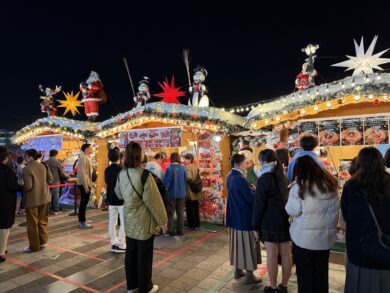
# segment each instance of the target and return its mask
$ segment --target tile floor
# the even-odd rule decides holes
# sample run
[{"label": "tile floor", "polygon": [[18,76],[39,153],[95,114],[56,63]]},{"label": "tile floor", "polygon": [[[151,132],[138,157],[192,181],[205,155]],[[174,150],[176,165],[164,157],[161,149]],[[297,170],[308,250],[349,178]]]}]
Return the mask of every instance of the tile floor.
[{"label": "tile floor", "polygon": [[[94,228],[89,230],[79,230],[77,223],[77,217],[64,214],[57,216],[50,216],[49,223],[49,238],[48,247],[38,253],[26,254],[22,253],[23,248],[28,244],[26,236],[25,228],[18,225],[24,222],[24,217],[18,217],[9,237],[7,262],[0,264],[0,292],[53,292],[57,293],[68,292],[126,292],[124,268],[124,255],[117,255],[109,252],[110,246],[107,233],[107,212],[95,210],[86,212],[88,219],[92,221]],[[202,231],[189,231],[182,237],[160,250],[155,250],[153,270],[153,282],[159,285],[161,293],[168,292],[172,293],[177,292],[262,292],[263,285],[245,285],[243,280],[235,281],[228,258],[228,235],[226,229],[216,233],[210,233]],[[339,264],[331,263],[329,276],[330,292],[338,293],[343,291],[345,272],[342,262],[343,254],[332,254],[331,261]],[[267,284],[267,271],[265,265],[265,252],[263,252],[263,263],[255,273],[264,277],[263,284]],[[294,273],[289,283],[289,292],[296,292],[296,278]]]}]

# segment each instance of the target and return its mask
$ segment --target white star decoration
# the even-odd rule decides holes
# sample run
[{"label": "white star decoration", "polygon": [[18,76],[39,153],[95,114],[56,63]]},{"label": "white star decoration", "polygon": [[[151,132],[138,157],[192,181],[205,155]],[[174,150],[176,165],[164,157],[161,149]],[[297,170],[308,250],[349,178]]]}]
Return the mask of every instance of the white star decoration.
[{"label": "white star decoration", "polygon": [[379,36],[375,36],[366,52],[364,52],[364,47],[363,36],[361,39],[360,45],[357,44],[356,40],[354,40],[355,49],[356,53],[356,56],[350,56],[346,55],[349,59],[349,60],[334,64],[331,66],[346,67],[348,68],[344,71],[354,70],[353,75],[358,75],[362,73],[368,74],[373,73],[373,69],[384,70],[378,65],[384,64],[390,62],[390,58],[379,58],[390,49],[387,49],[373,55],[374,48],[377,40]]}]

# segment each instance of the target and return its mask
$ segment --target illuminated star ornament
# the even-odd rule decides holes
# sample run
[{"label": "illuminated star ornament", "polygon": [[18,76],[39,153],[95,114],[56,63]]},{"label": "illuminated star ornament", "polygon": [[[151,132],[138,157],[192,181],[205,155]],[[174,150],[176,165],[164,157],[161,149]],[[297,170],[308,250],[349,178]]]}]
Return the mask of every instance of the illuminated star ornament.
[{"label": "illuminated star ornament", "polygon": [[354,40],[355,49],[356,53],[356,56],[348,56],[349,60],[334,64],[331,66],[344,67],[348,68],[344,71],[354,70],[353,75],[358,75],[362,73],[368,74],[373,73],[373,69],[384,70],[378,65],[384,64],[390,62],[390,58],[382,58],[380,57],[390,49],[387,49],[373,55],[374,49],[378,36],[375,36],[366,52],[364,52],[364,47],[363,36],[361,39],[360,45],[357,44],[356,40]]},{"label": "illuminated star ornament", "polygon": [[72,90],[71,93],[67,92],[63,92],[64,96],[65,96],[66,100],[60,100],[59,103],[62,104],[57,107],[66,108],[64,113],[63,116],[64,116],[70,111],[73,117],[74,116],[80,113],[77,107],[83,107],[82,104],[83,103],[79,100],[78,99],[80,92],[76,92],[78,93],[74,95],[73,92]]},{"label": "illuminated star ornament", "polygon": [[175,88],[174,76],[172,76],[171,82],[170,84],[166,76],[164,83],[163,81],[162,83],[158,82],[163,91],[162,93],[154,94],[154,96],[163,98],[164,99],[160,102],[178,104],[180,103],[178,99],[176,98],[181,97],[182,97],[186,95],[186,93],[182,91],[180,91],[181,87]]}]

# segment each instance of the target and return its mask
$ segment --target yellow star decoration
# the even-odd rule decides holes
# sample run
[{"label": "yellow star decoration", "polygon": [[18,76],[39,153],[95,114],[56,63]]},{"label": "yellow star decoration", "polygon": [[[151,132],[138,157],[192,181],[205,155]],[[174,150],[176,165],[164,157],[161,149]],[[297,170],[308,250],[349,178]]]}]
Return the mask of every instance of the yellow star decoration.
[{"label": "yellow star decoration", "polygon": [[82,104],[83,103],[79,100],[78,99],[80,92],[76,92],[78,93],[74,95],[72,90],[71,93],[67,92],[63,92],[64,96],[65,96],[66,100],[61,100],[59,101],[61,105],[57,106],[60,107],[66,108],[65,111],[63,115],[64,116],[70,111],[74,117],[76,114],[80,114],[80,113],[77,107],[83,107]]}]

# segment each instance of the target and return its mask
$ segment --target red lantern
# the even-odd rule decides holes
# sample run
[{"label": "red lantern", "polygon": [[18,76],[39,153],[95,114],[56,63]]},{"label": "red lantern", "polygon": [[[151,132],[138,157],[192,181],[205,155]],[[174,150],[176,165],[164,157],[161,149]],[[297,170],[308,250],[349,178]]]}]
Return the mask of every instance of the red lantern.
[{"label": "red lantern", "polygon": [[380,103],[379,99],[375,99],[373,102],[374,105],[379,105]]}]

